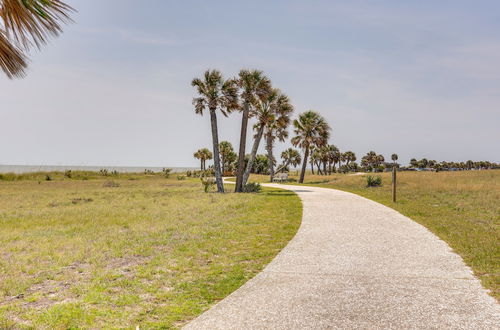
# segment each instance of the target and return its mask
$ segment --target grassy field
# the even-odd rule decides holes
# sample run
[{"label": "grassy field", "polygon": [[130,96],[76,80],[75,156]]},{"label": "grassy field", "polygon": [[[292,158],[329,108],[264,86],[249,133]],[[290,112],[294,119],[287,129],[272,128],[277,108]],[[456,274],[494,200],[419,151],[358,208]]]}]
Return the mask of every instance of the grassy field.
[{"label": "grassy field", "polygon": [[122,175],[104,178],[94,173],[74,173],[71,180],[60,174],[50,174],[50,182],[43,172],[24,176],[6,176],[0,179],[0,328],[30,328],[43,329],[98,328],[175,328],[181,326],[236,289],[262,269],[292,238],[299,226],[302,212],[299,197],[289,192],[269,188],[258,194],[226,194],[204,193],[199,180],[177,180],[176,175],[169,179],[156,175]]},{"label": "grassy field", "polygon": [[[481,280],[484,286],[492,291],[492,295],[500,300],[500,170],[490,170],[486,171],[440,172],[398,172],[398,203],[393,203],[391,199],[391,173],[373,174],[382,177],[383,187],[371,188],[366,188],[366,178],[362,176],[339,174],[327,176],[310,175],[306,176],[305,184],[338,189],[358,194],[388,206],[411,218],[426,227],[450,245],[456,253],[460,254]],[[265,182],[269,180],[267,176],[254,176],[249,180],[254,181]],[[298,178],[292,174],[291,178]]]}]

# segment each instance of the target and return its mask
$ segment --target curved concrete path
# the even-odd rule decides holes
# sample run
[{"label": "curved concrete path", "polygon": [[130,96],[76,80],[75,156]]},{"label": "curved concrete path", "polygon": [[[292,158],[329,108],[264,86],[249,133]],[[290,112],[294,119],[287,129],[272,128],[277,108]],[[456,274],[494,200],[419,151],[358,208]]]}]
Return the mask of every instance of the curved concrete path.
[{"label": "curved concrete path", "polygon": [[268,186],[291,190],[297,193],[303,201],[303,215],[302,224],[297,234],[269,265],[254,278],[186,326],[186,329],[500,329],[500,309],[495,299],[490,297],[459,256],[452,252],[450,248],[425,228],[390,208],[353,194],[330,189],[312,187],[269,184]]}]

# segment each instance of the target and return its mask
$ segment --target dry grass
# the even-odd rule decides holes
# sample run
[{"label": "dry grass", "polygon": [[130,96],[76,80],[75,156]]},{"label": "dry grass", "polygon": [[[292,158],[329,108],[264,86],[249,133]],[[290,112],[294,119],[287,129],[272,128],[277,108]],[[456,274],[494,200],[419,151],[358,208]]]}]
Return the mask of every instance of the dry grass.
[{"label": "dry grass", "polygon": [[110,178],[99,178],[84,180],[63,179],[63,175],[55,174],[52,181],[25,180],[0,182],[0,328],[35,328],[40,329],[93,328],[165,328],[178,327],[233,291],[258,272],[281,250],[296,232],[301,219],[301,204],[297,196],[285,191],[267,189],[258,194],[204,194],[199,180],[180,181],[159,176],[147,176],[141,175],[112,177],[113,185],[108,184]]},{"label": "dry grass", "polygon": [[[328,176],[310,175],[306,176],[305,184],[338,189],[355,193],[386,205],[393,208],[428,228],[447,243],[460,255],[481,280],[484,286],[492,291],[492,295],[499,299],[500,293],[500,170],[490,170],[486,171],[440,172],[398,172],[398,200],[396,204],[391,201],[391,173],[374,174],[381,176],[383,181],[382,187],[372,188],[366,188],[366,176],[338,174]],[[251,180],[263,182],[269,181],[267,176],[253,176]],[[293,174],[291,178],[298,178]]]}]

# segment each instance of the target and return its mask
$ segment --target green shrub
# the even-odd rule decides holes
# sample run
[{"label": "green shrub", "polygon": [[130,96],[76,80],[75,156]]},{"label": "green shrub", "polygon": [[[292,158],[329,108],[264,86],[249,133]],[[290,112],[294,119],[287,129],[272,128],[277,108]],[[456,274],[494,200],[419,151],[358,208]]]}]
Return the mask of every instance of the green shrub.
[{"label": "green shrub", "polygon": [[52,181],[52,177],[50,175],[46,175],[45,178],[46,181]]},{"label": "green shrub", "polygon": [[366,177],[367,185],[367,187],[378,187],[382,185],[382,179],[380,176],[374,177],[370,175]]},{"label": "green shrub", "polygon": [[204,188],[204,192],[207,193],[211,191],[214,187],[216,183],[216,181],[215,177],[201,177],[201,181]]},{"label": "green shrub", "polygon": [[115,188],[120,186],[119,184],[113,181],[107,181],[103,183],[103,187],[108,187]]},{"label": "green shrub", "polygon": [[177,178],[177,180],[185,180],[186,176],[182,175],[178,175]]},{"label": "green shrub", "polygon": [[247,183],[243,188],[243,192],[248,193],[253,193],[260,192],[262,189],[261,185],[258,183]]},{"label": "green shrub", "polygon": [[72,178],[72,171],[70,170],[66,170],[64,174],[64,177],[68,178]]},{"label": "green shrub", "polygon": [[164,168],[162,169],[163,175],[167,178],[168,178],[172,170],[171,168]]}]

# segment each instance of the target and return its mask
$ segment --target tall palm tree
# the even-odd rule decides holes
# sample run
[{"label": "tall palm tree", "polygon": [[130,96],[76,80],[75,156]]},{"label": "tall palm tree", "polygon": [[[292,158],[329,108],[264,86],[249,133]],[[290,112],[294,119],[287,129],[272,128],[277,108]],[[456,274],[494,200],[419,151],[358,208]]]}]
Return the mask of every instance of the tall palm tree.
[{"label": "tall palm tree", "polygon": [[0,0],[0,66],[8,78],[20,77],[24,77],[27,66],[27,57],[26,53],[33,47],[40,49],[42,45],[46,44],[50,37],[57,37],[62,31],[61,23],[66,23],[71,22],[70,14],[74,9],[60,0]]},{"label": "tall palm tree", "polygon": [[275,159],[273,153],[274,143],[277,138],[280,142],[284,142],[288,137],[288,127],[291,121],[290,116],[293,111],[293,107],[287,99],[286,106],[280,108],[280,109],[274,118],[274,120],[270,121],[266,126],[265,139],[266,137],[266,148],[268,156],[269,167],[270,181],[272,182],[274,178],[275,171],[274,170]]},{"label": "tall palm tree", "polygon": [[237,82],[242,91],[241,96],[243,104],[241,108],[242,112],[242,121],[237,170],[237,175],[235,189],[236,192],[242,192],[243,188],[243,179],[245,168],[245,163],[246,141],[247,136],[248,120],[250,116],[250,112],[252,108],[258,100],[263,98],[268,94],[271,88],[271,81],[264,75],[262,71],[256,70],[240,70]]},{"label": "tall palm tree", "polygon": [[281,157],[283,161],[283,164],[278,168],[276,172],[278,173],[283,170],[287,168],[290,164],[291,165],[295,167],[301,164],[301,156],[299,151],[295,149],[291,148],[289,148],[287,149],[281,153]]},{"label": "tall palm tree", "polygon": [[294,132],[296,135],[291,141],[293,145],[304,149],[304,155],[303,164],[299,181],[299,183],[303,183],[308,159],[311,146],[316,146],[321,147],[327,143],[331,129],[325,119],[318,113],[311,110],[300,115],[298,119],[294,120],[293,124],[295,129]]},{"label": "tall palm tree", "polygon": [[290,103],[289,98],[278,89],[273,89],[262,99],[257,101],[256,105],[252,108],[251,115],[257,119],[257,124],[253,127],[258,131],[255,135],[252,150],[244,173],[243,186],[247,183],[258,149],[261,140],[266,127],[268,131],[268,138],[271,139],[271,146],[267,145],[268,151],[268,162],[270,171],[274,171],[274,163],[275,161],[272,155],[272,149],[269,152],[269,147],[272,148],[272,141],[274,137],[273,135],[274,131],[269,131],[273,126],[285,128],[280,130],[281,138],[284,139],[288,134],[285,129],[289,124],[290,119],[289,116],[292,111],[293,113],[293,107]]},{"label": "tall palm tree", "polygon": [[[288,98],[285,94],[282,94],[280,90],[275,88],[276,89],[270,89],[268,93],[256,102],[256,103],[250,112],[251,116],[256,118],[258,122],[254,125],[254,129],[258,132],[255,135],[251,153],[250,154],[250,158],[245,169],[245,173],[243,175],[243,186],[247,183],[259,146],[261,140],[265,130],[269,125],[273,125],[277,120],[286,121],[285,115],[286,116],[294,110]],[[267,161],[273,165],[274,165],[274,158],[272,158]],[[284,126],[287,123],[283,123]]]},{"label": "tall palm tree", "polygon": [[191,83],[193,87],[196,87],[199,97],[193,98],[193,104],[197,114],[203,115],[203,111],[209,109],[210,115],[212,132],[214,164],[217,189],[220,194],[224,192],[220,162],[218,135],[217,118],[216,113],[218,109],[225,117],[232,111],[238,108],[238,89],[235,80],[232,79],[224,80],[222,74],[216,70],[207,70],[202,79],[196,78]]}]

